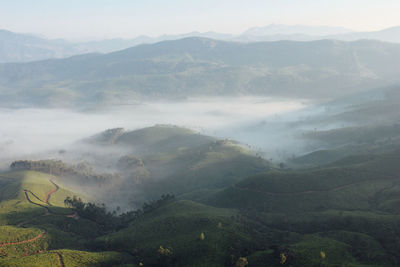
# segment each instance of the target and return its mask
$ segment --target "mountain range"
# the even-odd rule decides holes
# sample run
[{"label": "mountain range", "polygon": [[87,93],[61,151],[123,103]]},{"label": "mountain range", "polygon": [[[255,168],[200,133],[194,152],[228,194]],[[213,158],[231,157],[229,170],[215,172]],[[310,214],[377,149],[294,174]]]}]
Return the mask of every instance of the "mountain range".
[{"label": "mountain range", "polygon": [[34,106],[85,107],[89,105],[120,104],[135,100],[152,99],[173,99],[200,96],[224,96],[251,95],[319,99],[333,98],[385,85],[399,82],[398,71],[400,67],[400,45],[370,40],[347,42],[328,40],[305,42],[288,41],[244,43],[221,41],[205,38],[192,37],[182,39],[142,45],[109,54],[86,54],[63,59],[55,59],[25,63],[14,63],[0,64],[1,104],[6,106],[25,105]]},{"label": "mountain range", "polygon": [[361,39],[371,39],[389,42],[400,43],[400,27],[394,27],[378,31],[364,32],[357,32],[340,27],[289,25],[272,24],[265,27],[253,27],[240,34],[228,34],[213,32],[192,32],[184,34],[172,35],[164,35],[155,37],[143,36],[145,35],[130,39],[124,39],[118,38],[101,40],[86,42],[73,42],[60,39],[53,40],[40,37],[29,34],[20,34],[5,30],[0,30],[0,63],[11,62],[23,62],[54,58],[60,58],[87,53],[108,53],[124,49],[141,44],[148,44],[168,40],[175,40],[190,37],[201,37],[228,41],[245,42],[276,41],[281,40],[304,41],[309,41],[325,39],[332,39],[346,41],[353,41]]}]

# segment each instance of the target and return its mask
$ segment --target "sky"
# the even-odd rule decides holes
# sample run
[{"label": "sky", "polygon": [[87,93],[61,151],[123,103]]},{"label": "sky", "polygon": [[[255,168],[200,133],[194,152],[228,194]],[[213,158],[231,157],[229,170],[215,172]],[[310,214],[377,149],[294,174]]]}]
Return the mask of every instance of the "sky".
[{"label": "sky", "polygon": [[31,33],[51,38],[63,38],[71,40],[84,40],[110,38],[131,38],[141,35],[157,36],[164,34],[177,34],[195,31],[205,32],[212,31],[237,34],[255,26],[265,26],[271,24],[340,26],[359,31],[371,31],[400,25],[400,0],[245,0],[67,0],[0,0],[0,29],[23,33]]}]

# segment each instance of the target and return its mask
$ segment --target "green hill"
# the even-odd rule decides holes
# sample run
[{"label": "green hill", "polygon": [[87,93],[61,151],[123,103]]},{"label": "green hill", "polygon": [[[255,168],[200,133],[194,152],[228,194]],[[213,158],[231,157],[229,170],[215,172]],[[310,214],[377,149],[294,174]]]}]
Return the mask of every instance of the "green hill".
[{"label": "green hill", "polygon": [[[116,131],[112,129],[88,139],[87,143],[103,145],[105,142],[109,148],[123,148],[127,155],[134,156],[136,160],[131,159],[131,163],[118,165],[126,168],[120,171],[139,169],[143,176],[142,183],[132,185],[139,191],[146,192],[144,199],[154,199],[165,193],[171,193],[186,199],[197,199],[202,198],[209,193],[233,184],[246,176],[266,171],[273,167],[271,163],[257,156],[247,148],[234,141],[228,140],[218,140],[212,137],[199,134],[188,129],[169,125],[157,125],[157,126],[126,132],[120,130]],[[123,184],[125,189],[131,185]],[[121,159],[127,160],[123,156]]]},{"label": "green hill", "polygon": [[[77,195],[57,183],[59,179],[51,175],[32,171],[3,172],[0,177],[1,190],[0,195],[0,266],[62,266],[60,261],[64,262],[66,266],[98,266],[102,264],[120,263],[124,261],[124,256],[118,253],[88,253],[78,249],[84,250],[87,240],[101,234],[102,230],[96,222],[80,218],[71,210],[64,206],[64,201],[67,196]],[[71,250],[58,250],[65,248]]]},{"label": "green hill", "polygon": [[[84,171],[96,172],[88,165],[70,166],[59,161],[18,161],[11,166],[19,170],[0,174],[0,266],[58,266],[102,266],[131,264],[127,266],[288,266],[398,266],[400,262],[400,182],[400,154],[397,148],[381,149],[379,153],[353,155],[319,167],[296,169],[278,169],[237,142],[229,140],[218,140],[180,127],[160,125],[135,131],[112,129],[83,141],[77,145],[89,144],[89,148],[102,147],[93,155],[86,151],[84,155],[98,165],[103,161],[102,152],[107,159],[107,152],[123,147],[124,151],[109,164],[121,173],[109,176],[104,183],[88,183]],[[104,206],[84,202],[104,200],[107,207],[112,207],[123,198],[128,212],[119,214],[110,212]],[[74,183],[81,181],[86,190],[93,189],[93,195],[82,195],[67,186],[72,179]],[[60,174],[56,177],[40,172],[22,170],[26,167]],[[81,175],[72,178],[65,170],[76,168]],[[142,209],[135,209],[140,202],[146,202]],[[396,127],[384,131],[396,134]],[[134,176],[147,175],[136,181]],[[117,184],[113,188],[106,185],[113,182]],[[62,155],[73,153],[66,150]],[[107,195],[117,194],[119,198]],[[174,197],[165,193],[175,193]]]},{"label": "green hill", "polygon": [[351,96],[333,101],[323,105],[326,110],[326,114],[315,116],[296,124],[307,126],[313,125],[314,130],[302,132],[298,137],[303,141],[311,144],[309,145],[314,151],[310,153],[296,157],[288,162],[291,167],[313,167],[334,164],[340,165],[351,163],[358,157],[362,161],[377,154],[383,154],[400,149],[400,125],[398,104],[400,100],[400,91],[398,86],[391,86],[389,87],[379,88],[366,92],[358,93]]},{"label": "green hill", "polygon": [[[267,227],[275,230],[291,232],[301,235],[301,241],[291,240],[288,244],[288,249],[296,258],[303,257],[309,262],[307,266],[318,266],[320,260],[317,256],[318,246],[322,249],[326,245],[316,245],[320,242],[327,242],[326,246],[338,249],[342,246],[347,255],[351,255],[358,261],[375,266],[395,266],[399,259],[398,246],[400,232],[398,226],[400,219],[398,206],[400,195],[400,186],[398,178],[400,157],[398,151],[361,159],[351,164],[337,164],[333,167],[281,172],[272,172],[247,178],[234,185],[215,194],[205,202],[218,207],[239,209],[246,218],[257,222],[259,228]],[[309,253],[314,250],[315,260],[312,264],[310,256],[299,256],[305,253]]]},{"label": "green hill", "polygon": [[[230,253],[235,253],[234,258],[238,258],[242,252],[240,250],[247,247],[246,245],[250,243],[249,237],[242,231],[240,223],[233,219],[237,212],[232,210],[214,208],[200,204],[188,201],[178,201],[149,213],[137,221],[131,226],[118,232],[101,237],[97,239],[99,246],[118,248],[124,250],[135,251],[137,261],[145,264],[145,266],[223,266],[225,262],[229,260]],[[160,248],[169,249],[170,253],[164,253]]]}]

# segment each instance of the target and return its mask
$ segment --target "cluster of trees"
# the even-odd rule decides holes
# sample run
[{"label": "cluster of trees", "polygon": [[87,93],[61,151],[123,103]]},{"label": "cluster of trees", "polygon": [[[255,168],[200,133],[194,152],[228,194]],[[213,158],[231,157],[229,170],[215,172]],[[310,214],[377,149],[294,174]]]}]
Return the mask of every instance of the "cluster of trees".
[{"label": "cluster of trees", "polygon": [[71,208],[78,213],[80,217],[88,219],[93,221],[100,225],[104,231],[105,231],[117,228],[119,224],[119,221],[116,215],[116,211],[110,212],[106,210],[105,204],[97,205],[94,203],[89,203],[91,202],[86,203],[81,200],[82,199],[75,196],[72,198],[68,197],[63,201],[66,206]]},{"label": "cluster of trees", "polygon": [[88,139],[86,141],[90,143],[111,145],[115,143],[119,137],[123,135],[125,131],[123,128],[115,128],[111,129],[108,129],[103,132]]},{"label": "cluster of trees", "polygon": [[60,160],[19,160],[11,163],[10,168],[13,170],[29,170],[42,172],[51,174],[56,175],[63,175],[67,176],[78,177],[80,182],[89,183],[103,184],[114,179],[119,178],[119,174],[107,173],[99,174],[95,172],[93,167],[89,163],[85,162],[78,163],[76,166],[70,166]]},{"label": "cluster of trees", "polygon": [[170,194],[164,194],[166,195],[162,195],[160,199],[149,202],[145,202],[142,207],[143,208],[139,209],[120,214],[119,218],[124,225],[125,225],[143,216],[144,215],[149,213],[159,208],[164,206],[169,203],[175,201],[175,196]]},{"label": "cluster of trees", "polygon": [[59,160],[40,160],[36,161],[30,160],[18,160],[20,161],[15,161],[11,163],[10,168],[13,170],[30,170],[43,172],[58,175],[70,171],[71,168],[69,167],[63,162]]},{"label": "cluster of trees", "polygon": [[89,202],[85,203],[78,197],[68,197],[64,200],[64,204],[72,209],[77,212],[80,217],[88,219],[95,222],[101,226],[103,231],[118,230],[128,226],[131,222],[150,212],[176,200],[174,195],[166,194],[167,195],[162,195],[160,199],[146,203],[144,203],[142,209],[135,210],[124,213],[118,215],[116,211],[107,211],[105,204],[98,205],[94,203]]},{"label": "cluster of trees", "polygon": [[140,158],[133,155],[127,155],[120,157],[117,163],[117,167],[121,169],[127,169],[135,167],[143,167],[144,165],[143,161]]},{"label": "cluster of trees", "polygon": [[143,161],[139,157],[132,155],[126,155],[121,157],[120,157],[116,165],[119,170],[125,175],[126,180],[131,182],[134,183],[142,182],[149,178],[150,177],[150,173],[146,168],[144,165]]}]

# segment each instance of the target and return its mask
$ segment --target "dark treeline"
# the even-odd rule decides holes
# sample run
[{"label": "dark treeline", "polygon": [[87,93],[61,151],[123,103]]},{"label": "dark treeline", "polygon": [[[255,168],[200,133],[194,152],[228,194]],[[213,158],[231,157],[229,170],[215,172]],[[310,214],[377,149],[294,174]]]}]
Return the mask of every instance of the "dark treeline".
[{"label": "dark treeline", "polygon": [[83,178],[79,181],[86,183],[93,183],[102,184],[117,178],[118,174],[105,173],[99,174],[95,172],[93,168],[89,163],[85,162],[79,163],[75,166],[71,166],[67,164],[60,160],[19,160],[11,163],[10,168],[13,170],[26,170],[37,171],[57,175],[72,176],[80,178]]},{"label": "dark treeline", "polygon": [[150,202],[144,203],[142,208],[132,211],[127,212],[117,215],[119,208],[111,212],[107,210],[105,204],[98,205],[90,202],[86,203],[82,201],[80,197],[68,197],[64,200],[64,204],[68,207],[73,209],[81,217],[95,222],[101,226],[104,231],[118,230],[128,226],[135,220],[146,214],[155,210],[171,202],[175,201],[175,195],[165,194],[167,195],[162,195],[160,199]]}]

